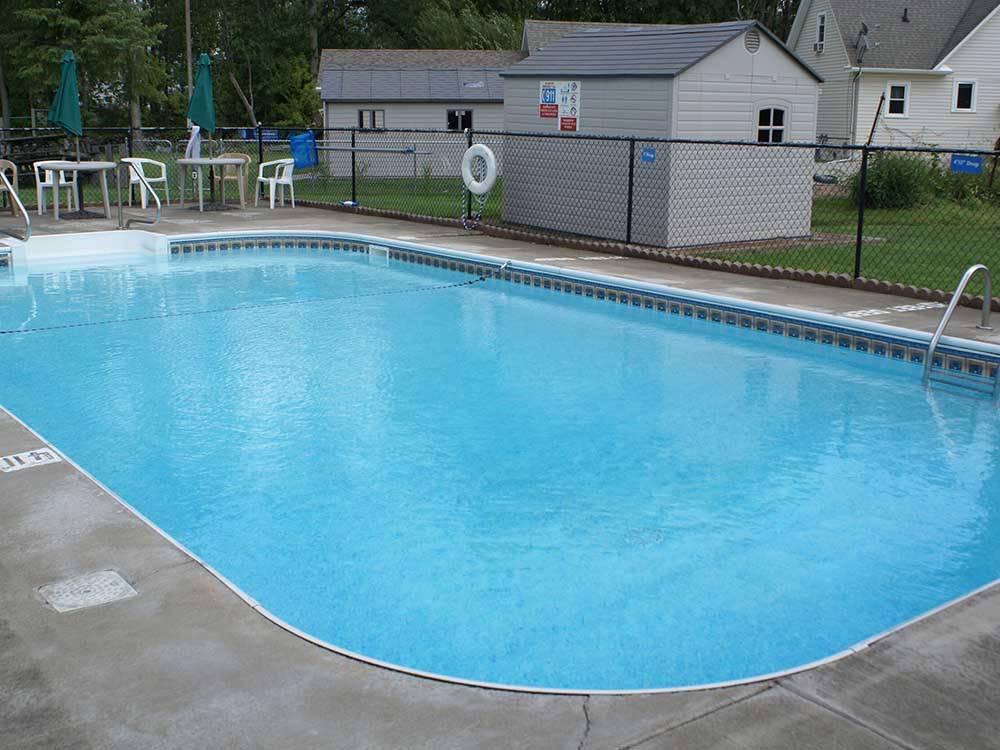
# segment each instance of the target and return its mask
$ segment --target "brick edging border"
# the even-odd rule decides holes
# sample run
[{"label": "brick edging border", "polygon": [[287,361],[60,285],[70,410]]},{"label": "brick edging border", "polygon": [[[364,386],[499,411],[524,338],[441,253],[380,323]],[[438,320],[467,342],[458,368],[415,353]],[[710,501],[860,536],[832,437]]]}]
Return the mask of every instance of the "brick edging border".
[{"label": "brick edging border", "polygon": [[[698,256],[651,246],[633,245],[611,240],[592,239],[489,224],[479,224],[475,230],[490,236],[545,245],[552,245],[619,256],[645,259],[708,270],[727,272],[760,277],[805,282],[944,303],[950,300],[952,292],[861,277],[856,279],[850,275],[789,268]],[[361,206],[349,206],[309,201],[297,201],[298,205],[453,227],[463,227],[462,220],[421,215]],[[983,297],[963,294],[960,301],[961,306],[982,308]],[[1000,298],[992,297],[991,309],[1000,313]]]}]

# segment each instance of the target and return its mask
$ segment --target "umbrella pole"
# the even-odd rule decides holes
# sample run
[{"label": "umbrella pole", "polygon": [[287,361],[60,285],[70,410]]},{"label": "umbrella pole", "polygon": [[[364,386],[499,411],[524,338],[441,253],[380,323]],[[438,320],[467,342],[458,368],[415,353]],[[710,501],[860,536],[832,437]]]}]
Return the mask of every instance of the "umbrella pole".
[{"label": "umbrella pole", "polygon": [[[216,203],[215,196],[215,184],[214,165],[210,165],[210,201],[214,209]],[[209,156],[214,158],[212,139],[211,133],[210,135],[209,140]]]},{"label": "umbrella pole", "polygon": [[[84,209],[83,193],[82,188],[82,181],[80,173],[78,171],[75,176],[77,196],[77,210],[82,213]],[[81,162],[80,153],[80,140],[79,136],[75,136],[75,141],[76,161]],[[58,194],[55,199],[58,200]]]}]

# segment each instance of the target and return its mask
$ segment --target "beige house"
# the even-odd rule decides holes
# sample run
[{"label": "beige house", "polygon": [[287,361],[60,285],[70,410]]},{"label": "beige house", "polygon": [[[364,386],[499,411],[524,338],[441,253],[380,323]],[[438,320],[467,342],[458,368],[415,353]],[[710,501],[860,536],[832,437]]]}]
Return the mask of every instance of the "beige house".
[{"label": "beige house", "polygon": [[[995,0],[802,0],[787,45],[824,78],[818,111],[817,137],[835,142],[864,142],[875,124],[874,142],[880,144],[955,147],[991,147],[1000,135],[1000,3]],[[884,93],[884,107],[876,125],[876,111]]]}]

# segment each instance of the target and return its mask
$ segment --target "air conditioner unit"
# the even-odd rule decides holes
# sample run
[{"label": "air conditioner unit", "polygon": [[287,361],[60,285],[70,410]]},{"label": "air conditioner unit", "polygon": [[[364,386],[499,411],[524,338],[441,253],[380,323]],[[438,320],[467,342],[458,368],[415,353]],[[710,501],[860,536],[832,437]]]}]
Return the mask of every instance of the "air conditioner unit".
[{"label": "air conditioner unit", "polygon": [[824,49],[824,44],[822,43],[815,43],[813,46],[814,52],[818,53],[822,53]]}]

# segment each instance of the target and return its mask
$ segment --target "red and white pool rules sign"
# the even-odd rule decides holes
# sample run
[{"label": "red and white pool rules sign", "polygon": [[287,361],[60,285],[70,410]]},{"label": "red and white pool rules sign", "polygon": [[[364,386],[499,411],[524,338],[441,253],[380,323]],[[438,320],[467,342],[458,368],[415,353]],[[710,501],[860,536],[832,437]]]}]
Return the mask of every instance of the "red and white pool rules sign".
[{"label": "red and white pool rules sign", "polygon": [[577,131],[580,114],[581,88],[580,81],[541,81],[539,92],[539,117],[544,118],[558,118],[558,127],[560,131]]}]

